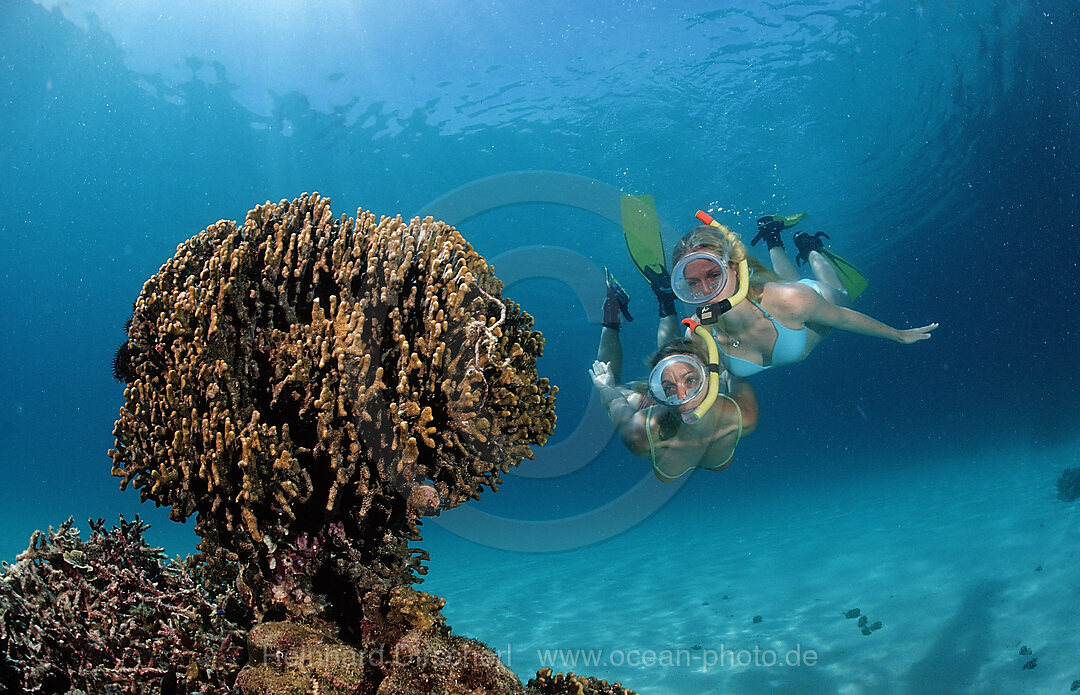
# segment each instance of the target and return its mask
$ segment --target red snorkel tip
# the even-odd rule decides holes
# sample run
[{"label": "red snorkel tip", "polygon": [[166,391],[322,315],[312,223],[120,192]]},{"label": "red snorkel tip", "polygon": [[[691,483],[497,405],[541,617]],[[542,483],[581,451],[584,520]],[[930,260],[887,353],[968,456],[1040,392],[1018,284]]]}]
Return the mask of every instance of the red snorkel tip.
[{"label": "red snorkel tip", "polygon": [[687,326],[691,332],[695,332],[697,327],[702,325],[700,322],[691,317],[687,317],[689,318],[684,318],[681,322],[682,324]]}]

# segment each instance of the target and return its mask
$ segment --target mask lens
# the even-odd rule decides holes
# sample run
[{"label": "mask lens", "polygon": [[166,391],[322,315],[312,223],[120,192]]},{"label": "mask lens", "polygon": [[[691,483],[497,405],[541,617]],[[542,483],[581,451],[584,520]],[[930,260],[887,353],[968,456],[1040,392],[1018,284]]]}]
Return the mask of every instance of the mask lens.
[{"label": "mask lens", "polygon": [[693,304],[702,304],[710,302],[720,294],[726,285],[727,277],[728,260],[710,252],[693,252],[681,259],[672,272],[672,289],[677,298],[686,303]]},{"label": "mask lens", "polygon": [[659,361],[650,374],[649,383],[650,394],[660,405],[677,406],[689,402],[702,393],[707,383],[705,366],[697,359],[688,355],[673,355]]}]

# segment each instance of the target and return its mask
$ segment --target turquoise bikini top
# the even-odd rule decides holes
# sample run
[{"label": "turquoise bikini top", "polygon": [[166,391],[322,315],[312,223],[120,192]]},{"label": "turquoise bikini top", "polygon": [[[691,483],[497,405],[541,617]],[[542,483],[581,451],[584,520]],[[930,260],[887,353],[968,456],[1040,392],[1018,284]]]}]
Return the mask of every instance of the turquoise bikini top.
[{"label": "turquoise bikini top", "polygon": [[807,339],[807,328],[791,329],[784,326],[775,319],[755,301],[751,297],[746,298],[762,312],[765,317],[771,321],[777,332],[777,337],[772,349],[772,359],[770,365],[762,365],[743,359],[729,355],[721,350],[727,371],[736,376],[744,378],[773,367],[789,364],[797,361],[805,351]]}]

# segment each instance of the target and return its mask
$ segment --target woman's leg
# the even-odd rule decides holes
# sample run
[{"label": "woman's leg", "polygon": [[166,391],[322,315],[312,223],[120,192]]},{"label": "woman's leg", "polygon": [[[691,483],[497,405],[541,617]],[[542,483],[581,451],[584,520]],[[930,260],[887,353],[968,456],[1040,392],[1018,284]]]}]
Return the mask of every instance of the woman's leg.
[{"label": "woman's leg", "polygon": [[845,308],[850,305],[848,294],[834,267],[822,254],[815,250],[809,252],[808,257],[815,279],[819,282],[823,296],[832,303]]},{"label": "woman's leg", "polygon": [[796,234],[793,241],[799,250],[798,259],[809,262],[814,276],[819,286],[819,291],[829,301],[841,307],[846,307],[850,305],[850,299],[846,288],[840,279],[835,267],[822,253],[824,246],[821,239],[829,236],[822,232],[818,232],[812,235],[805,233]]},{"label": "woman's leg", "polygon": [[671,314],[660,318],[658,326],[657,337],[657,350],[674,340],[682,337],[683,333],[677,314]]},{"label": "woman's leg", "polygon": [[757,221],[758,234],[751,242],[752,246],[763,240],[766,244],[773,271],[783,280],[791,282],[798,281],[801,276],[797,269],[787,255],[783,244],[782,233],[787,228],[783,217],[772,215],[760,217]]},{"label": "woman's leg", "polygon": [[775,246],[769,249],[769,255],[773,271],[783,280],[791,282],[798,281],[801,276],[793,263],[787,255],[783,246]]}]

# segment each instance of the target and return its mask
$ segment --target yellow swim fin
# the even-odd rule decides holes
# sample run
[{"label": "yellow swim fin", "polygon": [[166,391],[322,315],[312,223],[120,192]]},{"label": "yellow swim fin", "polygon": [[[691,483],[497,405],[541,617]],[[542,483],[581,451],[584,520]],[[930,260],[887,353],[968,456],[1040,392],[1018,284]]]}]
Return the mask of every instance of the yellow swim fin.
[{"label": "yellow swim fin", "polygon": [[670,275],[666,265],[666,258],[663,246],[660,222],[653,197],[647,194],[635,195],[623,194],[620,199],[622,224],[626,246],[635,265],[649,284],[658,301],[659,316],[663,318],[676,313]]},{"label": "yellow swim fin", "polygon": [[789,228],[794,226],[801,221],[809,217],[807,212],[802,212],[797,214],[788,216],[774,215],[772,219],[782,222],[785,228]]},{"label": "yellow swim fin", "polygon": [[766,215],[757,219],[758,234],[751,240],[751,246],[755,246],[760,241],[764,240],[769,249],[778,248],[783,248],[781,233],[785,230],[794,226],[809,216],[805,211],[794,215]]},{"label": "yellow swim fin", "polygon": [[667,272],[659,219],[653,196],[647,194],[637,195],[624,194],[620,198],[622,226],[627,249],[636,267],[651,284],[654,278],[663,275]]},{"label": "yellow swim fin", "polygon": [[835,268],[838,276],[848,293],[849,300],[853,301],[868,287],[868,281],[852,264],[828,249],[824,249],[821,253]]},{"label": "yellow swim fin", "polygon": [[868,287],[868,280],[849,262],[823,245],[822,239],[829,239],[829,235],[823,232],[818,232],[814,234],[802,233],[795,233],[793,240],[799,252],[795,259],[797,266],[809,261],[809,252],[816,251],[821,254],[835,269],[839,279],[848,293],[849,299],[853,301]]}]

